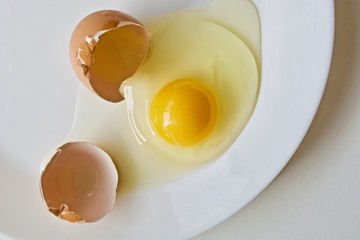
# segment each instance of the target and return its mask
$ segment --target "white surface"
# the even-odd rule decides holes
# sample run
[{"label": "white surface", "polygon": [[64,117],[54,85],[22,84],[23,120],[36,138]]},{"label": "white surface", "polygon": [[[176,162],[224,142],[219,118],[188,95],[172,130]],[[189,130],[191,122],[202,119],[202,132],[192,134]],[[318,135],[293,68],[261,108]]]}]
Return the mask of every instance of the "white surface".
[{"label": "white surface", "polygon": [[285,168],[272,184],[253,201],[239,212],[222,224],[194,239],[199,240],[216,240],[220,239],[233,240],[314,240],[360,240],[360,74],[360,1],[354,0],[335,0],[336,24],[334,52],[333,59],[329,78],[321,104],[312,125],[300,147]]},{"label": "white surface", "polygon": [[87,225],[75,225],[60,221],[46,212],[38,191],[39,164],[44,154],[66,134],[71,125],[76,93],[77,84],[67,59],[67,43],[74,23],[82,16],[96,9],[118,7],[117,1],[108,1],[107,5],[95,3],[74,6],[73,1],[49,2],[48,1],[1,1],[0,6],[1,42],[0,46],[1,76],[0,102],[1,106],[0,131],[0,154],[1,159],[0,178],[1,197],[0,232],[16,239],[92,239],[121,237],[128,239],[178,239],[188,238],[209,228],[223,220],[250,201],[275,177],[296,149],[307,129],[317,108],[325,82],[331,53],[332,19],[332,6],[330,0],[288,2],[280,1],[257,0],[263,24],[263,82],[259,101],[253,117],[241,136],[224,157],[215,163],[180,181],[159,189],[151,190],[124,197],[111,213],[99,223]]}]

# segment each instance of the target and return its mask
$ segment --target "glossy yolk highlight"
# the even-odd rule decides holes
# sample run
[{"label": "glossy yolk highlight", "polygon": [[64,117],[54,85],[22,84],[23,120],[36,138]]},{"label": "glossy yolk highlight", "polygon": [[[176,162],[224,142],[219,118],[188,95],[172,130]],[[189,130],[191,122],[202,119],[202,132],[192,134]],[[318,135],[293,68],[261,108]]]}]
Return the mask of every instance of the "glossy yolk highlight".
[{"label": "glossy yolk highlight", "polygon": [[191,146],[197,144],[207,137],[215,126],[219,112],[218,107],[217,99],[214,93],[210,88],[195,80],[187,78],[188,79],[183,79],[177,80],[167,85],[158,92],[154,98],[150,106],[150,120],[157,134],[170,143],[181,146]]}]

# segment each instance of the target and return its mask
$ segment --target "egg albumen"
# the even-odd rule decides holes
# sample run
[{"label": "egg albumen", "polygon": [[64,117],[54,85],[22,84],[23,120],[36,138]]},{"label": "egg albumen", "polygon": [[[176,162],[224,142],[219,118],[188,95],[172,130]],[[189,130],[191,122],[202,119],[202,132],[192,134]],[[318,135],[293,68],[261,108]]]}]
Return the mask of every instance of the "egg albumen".
[{"label": "egg albumen", "polygon": [[[115,104],[107,102],[89,92],[81,85],[79,89],[75,120],[72,130],[62,142],[77,141],[84,141],[93,143],[106,151],[114,161],[120,174],[120,189],[125,190],[148,186],[173,180],[188,172],[200,163],[210,162],[222,155],[239,135],[249,119],[255,107],[259,90],[261,57],[260,46],[260,23],[256,7],[248,0],[217,0],[207,9],[180,12],[156,18],[144,23],[151,35],[149,53],[147,58],[134,76],[127,80],[123,90],[126,95],[126,101]],[[162,89],[170,84],[183,80],[198,84],[200,89],[208,89],[210,102],[214,102],[215,122],[200,140],[185,146],[171,143],[158,133],[151,119],[151,104]]]},{"label": "egg albumen", "polygon": [[237,137],[249,119],[256,103],[259,85],[259,58],[256,50],[252,51],[245,42],[241,36],[247,36],[245,30],[248,26],[244,30],[236,24],[242,20],[239,12],[234,19],[231,12],[252,6],[248,1],[218,1],[209,9],[198,11],[183,12],[154,19],[151,24],[147,26],[151,34],[150,48],[150,54],[134,76],[127,80],[123,90],[128,107],[130,121],[135,137],[147,149],[158,152],[160,156],[168,161],[176,161],[194,164],[205,162],[220,156]]}]

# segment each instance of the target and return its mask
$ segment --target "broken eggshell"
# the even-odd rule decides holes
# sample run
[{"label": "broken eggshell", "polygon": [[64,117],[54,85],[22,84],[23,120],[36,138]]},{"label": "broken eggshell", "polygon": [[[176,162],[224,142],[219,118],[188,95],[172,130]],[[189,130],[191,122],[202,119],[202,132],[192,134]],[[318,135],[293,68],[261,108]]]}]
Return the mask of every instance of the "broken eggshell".
[{"label": "broken eggshell", "polygon": [[110,156],[104,151],[98,147],[89,143],[83,142],[69,142],[58,148],[51,158],[42,172],[40,185],[42,196],[50,212],[62,219],[72,222],[93,222],[97,221],[109,213],[115,204],[116,192],[118,181],[118,174],[114,164]]},{"label": "broken eggshell", "polygon": [[135,18],[125,13],[114,10],[103,10],[92,13],[81,20],[74,30],[70,42],[70,58],[72,66],[76,74],[86,87],[104,99],[111,102],[119,102],[124,99],[119,90],[122,82],[133,75],[145,59],[149,46],[149,34],[145,27]]}]

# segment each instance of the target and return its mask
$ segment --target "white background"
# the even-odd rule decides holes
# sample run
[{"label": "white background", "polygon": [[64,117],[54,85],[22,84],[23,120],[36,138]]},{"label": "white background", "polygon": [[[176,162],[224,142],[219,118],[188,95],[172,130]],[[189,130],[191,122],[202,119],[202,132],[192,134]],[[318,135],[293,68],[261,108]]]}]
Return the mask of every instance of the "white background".
[{"label": "white background", "polygon": [[[289,163],[269,187],[247,206],[238,213],[224,223],[194,239],[203,240],[222,239],[226,240],[259,239],[273,240],[294,239],[337,239],[354,240],[360,239],[360,99],[359,95],[360,81],[360,0],[336,0],[336,35],[333,61],[329,79],[319,110],[309,131],[303,142]],[[41,104],[42,100],[47,98],[60,99],[65,89],[62,84],[40,96],[35,92],[31,92],[26,95],[35,95],[33,102]],[[62,121],[63,109],[72,109],[75,101],[76,90],[73,94],[74,98],[67,101],[70,105],[59,109],[57,115],[53,116],[55,126]],[[52,124],[47,124],[40,133],[35,129],[27,129],[29,133],[36,132],[36,139],[46,139],[49,134],[46,127],[50,128]],[[67,52],[57,55],[58,62],[48,69],[56,72],[67,57]],[[69,121],[56,129],[59,136],[52,135],[53,140],[60,137],[70,127],[72,116]],[[24,144],[29,140],[35,141],[31,134],[27,134],[23,139],[7,139]],[[32,108],[26,101],[26,109],[19,112],[28,118],[26,110],[41,109],[38,105]],[[16,73],[29,72],[37,76],[48,72],[35,72],[38,67],[31,70],[23,69]],[[55,141],[37,142],[36,146],[50,147]],[[41,150],[28,148],[29,154],[34,155],[43,154]],[[25,58],[20,63],[33,60],[33,56],[21,55]],[[25,93],[30,91],[25,87],[35,83],[30,81],[19,93]],[[20,131],[26,128],[27,124],[21,124],[16,130]],[[8,12],[3,12],[0,19],[6,19]],[[56,42],[68,43],[62,39],[51,39]],[[12,206],[3,205],[1,213]],[[8,193],[1,188],[3,192],[1,196],[6,198]],[[31,47],[38,47],[43,41],[36,41],[36,45]],[[36,117],[30,116],[34,119],[42,119],[42,115]],[[61,52],[61,49],[49,49],[53,51]],[[16,217],[8,215],[11,221]],[[3,46],[2,51],[6,50],[8,46]],[[0,35],[6,33],[3,28]],[[29,229],[37,225],[28,225]],[[28,188],[24,195],[31,191]],[[13,225],[12,230],[19,227]],[[17,38],[9,39],[16,42]],[[68,75],[72,71],[68,68]],[[78,82],[70,82],[74,85]]]},{"label": "white background", "polygon": [[253,201],[230,219],[196,238],[196,240],[216,240],[220,239],[231,240],[255,240],[259,239],[276,240],[321,239],[332,240],[355,240],[360,239],[360,0],[335,0],[336,23],[334,52],[330,74],[325,92],[317,114],[306,136],[298,150],[285,168],[268,188]]}]

